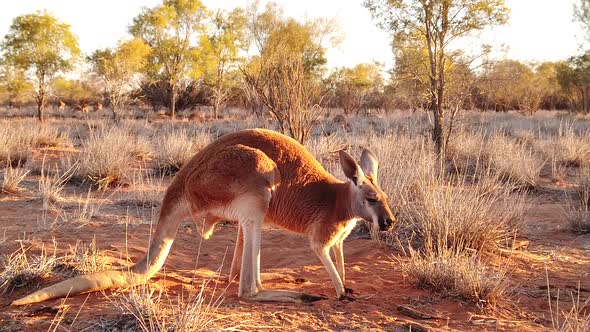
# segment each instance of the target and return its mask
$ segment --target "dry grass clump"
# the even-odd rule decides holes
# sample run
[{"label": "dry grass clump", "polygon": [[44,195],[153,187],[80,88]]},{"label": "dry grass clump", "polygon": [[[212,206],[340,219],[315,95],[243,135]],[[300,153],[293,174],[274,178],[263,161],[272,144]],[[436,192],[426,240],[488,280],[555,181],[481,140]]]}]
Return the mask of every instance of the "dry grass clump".
[{"label": "dry grass clump", "polygon": [[69,253],[59,259],[51,271],[65,275],[68,276],[73,276],[101,271],[109,269],[111,266],[106,256],[103,252],[98,250],[95,237],[91,243],[87,244],[81,241],[77,241],[75,245],[70,247]]},{"label": "dry grass clump", "polygon": [[16,289],[35,287],[39,285],[42,280],[50,275],[57,261],[55,254],[49,256],[47,252],[43,247],[41,254],[29,256],[27,252],[30,249],[23,247],[9,255],[5,255],[1,258],[2,264],[2,272],[0,272],[0,293],[11,292]]},{"label": "dry grass clump", "polygon": [[466,175],[477,178],[479,174],[490,171],[499,177],[502,181],[519,188],[532,188],[537,185],[544,162],[532,151],[528,148],[529,144],[521,142],[503,135],[495,135],[491,137],[486,137],[481,134],[471,134],[463,132],[450,142],[447,156],[452,172]]},{"label": "dry grass clump", "polygon": [[89,223],[97,211],[98,209],[91,202],[91,191],[89,190],[86,195],[86,197],[80,196],[77,206],[75,206],[71,212],[63,211],[62,219],[65,221],[82,225]]},{"label": "dry grass clump", "polygon": [[139,160],[145,161],[150,159],[153,155],[153,151],[154,149],[151,142],[149,138],[138,135],[134,135],[132,138],[131,150],[130,152],[133,157]]},{"label": "dry grass clump", "polygon": [[482,163],[482,159],[484,148],[484,136],[480,134],[473,134],[466,132],[460,132],[454,139],[450,140],[447,150],[447,158],[448,164],[454,173],[473,175],[480,171],[483,166]]},{"label": "dry grass clump", "polygon": [[118,129],[130,136],[130,147],[131,153],[136,159],[144,161],[151,159],[154,152],[154,146],[151,141],[152,130],[148,123],[140,123],[133,121],[122,121],[118,127]]},{"label": "dry grass clump", "polygon": [[553,152],[557,160],[562,164],[566,166],[578,166],[576,167],[590,166],[590,137],[577,135],[571,127],[560,132],[559,136],[551,141],[553,145]]},{"label": "dry grass clump", "polygon": [[337,159],[338,151],[346,148],[346,144],[343,137],[334,133],[326,136],[324,135],[310,137],[310,139],[306,141],[305,145],[308,150],[321,164],[325,165],[335,161]]},{"label": "dry grass clump", "polygon": [[25,164],[30,155],[30,142],[27,137],[22,134],[18,127],[11,125],[13,124],[2,123],[0,126],[0,163],[5,163],[9,162],[14,167]]},{"label": "dry grass clump", "polygon": [[584,302],[581,298],[580,284],[578,286],[578,290],[574,292],[570,291],[569,293],[571,302],[570,309],[561,309],[564,301],[560,301],[560,289],[557,288],[555,304],[552,299],[548,275],[547,277],[547,298],[550,311],[552,327],[555,331],[562,332],[581,332],[590,331],[590,312],[587,310],[590,305],[590,298],[587,298]]},{"label": "dry grass clump", "polygon": [[194,135],[190,135],[186,130],[174,130],[161,137],[155,137],[153,144],[157,147],[154,159],[157,170],[162,174],[166,174],[170,175],[176,173],[182,166],[188,162],[193,155],[212,141],[210,135],[204,132],[199,132]]},{"label": "dry grass clump", "polygon": [[134,159],[132,141],[128,134],[119,129],[110,129],[91,134],[89,138],[83,143],[83,150],[78,157],[78,167],[76,173],[76,177],[84,181],[89,181],[100,189],[105,189],[112,186],[127,183]]},{"label": "dry grass clump", "polygon": [[[407,136],[385,136],[384,138],[373,142],[369,147],[380,157],[379,181],[382,188],[389,196],[390,206],[394,206],[393,210],[395,214],[401,213],[404,207],[416,199],[419,192],[420,183],[431,181],[434,179],[434,155],[430,146],[423,140],[419,138],[411,138]],[[406,148],[409,146],[413,147],[410,149]]]},{"label": "dry grass clump", "polygon": [[36,126],[28,127],[35,132],[31,134],[33,137],[32,142],[34,147],[65,147],[72,146],[71,140],[67,131],[60,130],[54,127],[37,125]]},{"label": "dry grass clump", "polygon": [[5,162],[9,160],[14,164],[24,164],[28,158],[32,147],[64,147],[72,145],[68,132],[57,129],[48,125],[42,126],[36,122],[13,122],[0,124],[0,162]]},{"label": "dry grass clump", "polygon": [[[404,270],[417,286],[439,291],[446,295],[483,305],[497,302],[507,294],[508,282],[504,273],[497,273],[487,268],[479,258],[479,253],[494,252],[510,244],[518,229],[519,223],[523,218],[524,202],[525,197],[523,193],[515,192],[501,183],[498,177],[492,174],[479,174],[480,181],[475,184],[469,183],[466,178],[437,179],[419,182],[416,188],[416,193],[403,208],[399,216],[399,234],[402,239],[399,243],[407,242],[408,259],[404,266]],[[392,243],[393,239],[385,237],[386,243]]]},{"label": "dry grass clump", "polygon": [[192,294],[185,298],[183,293],[174,298],[170,296],[161,289],[156,290],[150,285],[142,285],[134,288],[128,293],[122,294],[115,303],[124,314],[120,320],[101,322],[101,330],[111,330],[115,328],[122,330],[136,330],[148,332],[155,331],[200,331],[211,329],[213,324],[217,319],[215,313],[222,301],[221,295],[215,299],[206,299],[204,292],[206,283],[204,283],[196,294]]},{"label": "dry grass clump", "polygon": [[9,162],[7,166],[4,170],[3,174],[2,185],[0,189],[0,192],[7,194],[17,194],[20,190],[20,183],[25,179],[29,172],[30,171],[20,167],[13,167]]},{"label": "dry grass clump", "polygon": [[62,191],[67,183],[75,173],[75,167],[71,167],[62,174],[56,166],[55,171],[46,171],[42,166],[39,182],[39,194],[42,200],[44,209],[47,210],[51,204],[57,203],[61,198]]},{"label": "dry grass clump", "polygon": [[568,206],[564,212],[566,217],[570,224],[571,229],[577,232],[585,233],[590,232],[590,167],[584,167],[579,170],[576,180],[576,185],[574,195],[574,197],[568,199]]},{"label": "dry grass clump", "polygon": [[562,332],[583,332],[590,331],[590,314],[586,309],[590,304],[587,300],[582,306],[575,305],[568,311],[562,311],[561,314],[552,321],[555,331]]},{"label": "dry grass clump", "polygon": [[[164,192],[163,188],[159,188],[158,183],[154,178],[152,172],[145,171],[147,172],[138,172],[134,173],[129,191],[122,193],[118,203],[124,205],[132,205],[143,208],[153,208],[159,206],[163,200]],[[162,179],[159,180],[160,184]]]},{"label": "dry grass clump", "polygon": [[474,251],[493,251],[508,244],[518,228],[518,223],[522,218],[524,202],[524,195],[520,193],[515,193],[507,188],[500,186],[492,186],[493,180],[488,183],[472,185],[460,181],[458,186],[440,181],[435,182],[421,183],[419,187],[419,197],[405,208],[402,214],[403,226],[418,236],[413,240],[425,247],[429,243],[436,243],[460,252],[466,249]]},{"label": "dry grass clump", "polygon": [[403,265],[403,270],[413,281],[418,288],[431,289],[446,295],[481,305],[495,304],[506,297],[509,286],[504,273],[497,273],[486,267],[477,256],[464,252],[459,252],[442,246],[437,248],[429,248],[423,252],[410,249],[408,262]]},{"label": "dry grass clump", "polygon": [[533,152],[524,145],[504,136],[496,135],[489,140],[486,144],[485,157],[491,170],[493,171],[505,181],[512,183],[516,186],[524,188],[530,188],[535,187],[539,178],[544,162],[537,157]]},{"label": "dry grass clump", "polygon": [[62,257],[58,257],[56,252],[57,244],[53,243],[54,250],[50,255],[45,247],[41,248],[41,253],[37,255],[29,255],[29,248],[22,247],[9,255],[5,255],[1,258],[2,266],[2,272],[0,272],[0,293],[11,292],[16,289],[37,287],[42,280],[53,274],[59,274],[69,276],[90,273],[107,269],[110,266],[105,255],[97,249],[95,239],[91,244],[87,245],[79,241],[75,245],[70,247],[69,253]]}]

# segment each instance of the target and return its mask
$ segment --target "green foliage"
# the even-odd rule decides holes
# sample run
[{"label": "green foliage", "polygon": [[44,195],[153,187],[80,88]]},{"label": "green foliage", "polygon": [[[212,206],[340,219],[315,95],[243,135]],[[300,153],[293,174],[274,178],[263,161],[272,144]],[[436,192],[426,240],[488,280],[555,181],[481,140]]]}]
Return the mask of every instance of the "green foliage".
[{"label": "green foliage", "polygon": [[9,31],[1,45],[4,52],[4,60],[9,64],[26,72],[36,87],[36,96],[40,120],[43,122],[43,110],[45,105],[47,84],[54,75],[71,69],[74,58],[78,56],[80,52],[78,45],[77,37],[71,33],[69,25],[61,22],[47,12],[39,12],[20,16],[14,19]]},{"label": "green foliage", "polygon": [[574,6],[574,17],[581,25],[585,29],[587,34],[587,38],[590,38],[590,0],[577,0],[577,2]]},{"label": "green foliage", "polygon": [[363,109],[371,107],[371,96],[382,92],[383,88],[383,80],[380,73],[382,69],[377,64],[359,64],[351,68],[339,68],[332,73],[329,79],[333,87],[335,100],[338,106],[342,107],[345,113],[358,112]]},{"label": "green foliage", "polygon": [[238,8],[230,12],[222,11],[216,12],[212,19],[208,33],[201,36],[200,45],[199,49],[195,53],[195,61],[197,64],[193,71],[193,77],[201,77],[211,92],[211,103],[214,109],[215,117],[217,117],[217,111],[226,104],[228,100],[232,97],[232,92],[239,84],[239,72],[237,67],[242,60],[239,53],[246,50],[249,46],[247,36],[246,26],[247,22],[245,14],[242,9]]},{"label": "green foliage", "polygon": [[556,71],[557,80],[569,100],[570,106],[572,109],[580,112],[586,113],[590,112],[590,52],[585,52],[587,53],[577,56],[571,57],[565,62],[558,64]]},{"label": "green foliage", "polygon": [[209,14],[204,5],[198,0],[164,0],[162,4],[152,8],[146,8],[134,19],[130,29],[132,35],[144,41],[151,49],[150,63],[146,72],[154,81],[167,81],[172,91],[170,106],[170,115],[175,117],[177,87],[181,80],[187,77],[191,69],[194,46],[191,42],[204,30],[204,23]]},{"label": "green foliage", "polygon": [[14,107],[30,100],[30,96],[32,96],[34,92],[33,87],[22,70],[8,65],[2,67],[0,73],[0,100],[7,102],[9,107]]},{"label": "green foliage", "polygon": [[526,114],[531,114],[542,108],[549,109],[563,108],[565,106],[564,95],[558,81],[557,74],[559,63],[547,62],[539,64],[524,63],[514,60],[503,60],[488,63],[485,65],[477,86],[481,102],[478,106],[485,110],[492,109],[499,111],[518,110]]},{"label": "green foliage", "polygon": [[252,92],[252,98],[260,101],[278,121],[280,129],[283,133],[288,134],[303,143],[319,114],[318,110],[326,93],[325,88],[321,83],[321,77],[326,64],[325,51],[327,43],[335,44],[339,37],[337,25],[332,21],[320,19],[310,20],[301,23],[291,18],[282,18],[282,12],[274,5],[268,5],[263,13],[257,13],[256,6],[250,7],[250,31],[261,54],[252,58],[242,70],[245,77],[246,89]]},{"label": "green foliage", "polygon": [[149,47],[141,40],[136,38],[119,44],[116,49],[110,49],[96,50],[92,55],[88,57],[93,71],[102,81],[104,85],[105,95],[107,96],[114,119],[116,119],[118,110],[123,106],[129,97],[129,92],[139,83],[135,79],[138,73],[142,71],[146,68],[149,55],[151,51]]},{"label": "green foliage", "polygon": [[504,0],[366,0],[364,4],[369,10],[380,27],[387,31],[392,32],[395,37],[394,44],[403,43],[406,48],[415,49],[415,55],[421,55],[425,49],[427,56],[426,68],[427,80],[425,86],[429,96],[429,108],[433,114],[433,139],[439,156],[445,152],[445,86],[448,79],[445,75],[447,66],[457,54],[448,51],[452,42],[460,38],[466,37],[489,26],[507,23],[509,10],[506,6]]},{"label": "green foliage", "polygon": [[508,19],[509,10],[504,0],[365,0],[364,5],[378,21],[379,26],[385,30],[399,32],[409,35],[413,33],[416,27],[425,27],[427,23],[436,27],[443,27],[439,31],[444,30],[450,34],[443,38],[454,39],[483,29],[490,25],[505,24]]},{"label": "green foliage", "polygon": [[87,81],[79,80],[71,80],[61,77],[56,77],[51,81],[50,85],[54,95],[57,99],[69,105],[74,106],[88,105],[93,101],[95,101],[100,94],[98,88]]}]

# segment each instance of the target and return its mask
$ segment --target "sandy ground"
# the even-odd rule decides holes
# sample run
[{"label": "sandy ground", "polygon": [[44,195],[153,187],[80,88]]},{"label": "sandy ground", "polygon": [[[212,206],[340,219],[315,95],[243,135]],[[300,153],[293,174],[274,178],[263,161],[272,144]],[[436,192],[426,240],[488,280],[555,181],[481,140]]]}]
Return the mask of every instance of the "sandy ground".
[{"label": "sandy ground", "polygon": [[[403,274],[401,266],[406,259],[401,254],[382,247],[370,240],[350,239],[345,242],[347,285],[355,291],[356,302],[344,302],[336,300],[333,286],[320,262],[310,249],[305,238],[268,226],[264,227],[262,247],[263,287],[299,290],[329,298],[310,304],[248,303],[237,298],[237,283],[228,284],[225,278],[229,269],[236,231],[235,224],[219,225],[211,240],[201,241],[188,221],[181,228],[163,270],[152,280],[153,284],[164,289],[173,299],[179,294],[195,294],[206,279],[204,298],[222,301],[215,313],[214,330],[287,330],[410,331],[419,331],[421,327],[437,330],[490,331],[542,331],[552,327],[547,288],[548,279],[554,312],[559,289],[560,309],[568,309],[571,304],[571,294],[579,289],[582,302],[590,296],[590,236],[570,233],[561,212],[565,202],[564,185],[556,185],[544,179],[542,186],[529,196],[529,212],[518,241],[529,241],[527,246],[503,257],[493,258],[491,263],[501,269],[505,269],[513,287],[510,297],[496,306],[483,308],[425,290],[416,289]],[[150,209],[140,209],[117,203],[115,192],[93,193],[93,202],[101,205],[100,210],[86,225],[59,221],[52,225],[53,215],[43,217],[41,200],[34,197],[35,177],[29,177],[24,185],[26,189],[20,196],[0,196],[0,254],[10,254],[22,246],[32,246],[29,253],[38,254],[44,244],[47,249],[56,241],[59,255],[79,239],[88,243],[95,237],[100,250],[104,250],[115,264],[126,265],[125,254],[134,262],[142,257],[149,238],[151,225],[139,222],[141,216],[151,215]],[[76,296],[65,301],[55,300],[23,307],[9,307],[9,302],[32,291],[19,289],[2,295],[0,301],[0,331],[29,331],[46,330],[61,308],[68,308],[57,330],[96,330],[98,321],[120,320],[121,312],[114,304],[121,294],[110,292]],[[430,315],[431,319],[417,319],[400,311],[399,306],[414,308]],[[87,188],[70,186],[66,191],[66,197],[83,196]],[[54,283],[61,278],[49,277],[39,287]],[[75,208],[77,203],[66,201],[61,203],[65,209]],[[221,267],[221,278],[211,277]]]}]

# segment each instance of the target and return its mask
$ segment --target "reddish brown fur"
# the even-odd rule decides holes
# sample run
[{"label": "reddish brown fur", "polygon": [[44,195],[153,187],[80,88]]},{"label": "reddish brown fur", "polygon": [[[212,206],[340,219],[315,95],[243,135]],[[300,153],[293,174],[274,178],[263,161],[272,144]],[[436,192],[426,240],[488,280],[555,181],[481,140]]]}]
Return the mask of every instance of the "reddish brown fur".
[{"label": "reddish brown fur", "polygon": [[[294,140],[273,131],[257,129],[225,135],[198,153],[177,177],[185,184],[189,201],[204,205],[208,204],[221,205],[229,203],[235,196],[239,187],[250,188],[243,182],[254,169],[254,165],[235,166],[237,154],[227,154],[227,160],[220,157],[220,151],[233,146],[248,147],[262,152],[265,156],[257,156],[257,161],[262,164],[273,162],[281,178],[289,180],[283,183],[278,179],[267,214],[267,221],[297,233],[310,233],[316,241],[327,243],[352,217],[349,205],[340,206],[342,202],[348,202],[350,193],[347,185],[327,172],[305,148]],[[267,165],[266,173],[274,165]],[[268,183],[261,183],[257,186],[268,186]],[[200,196],[206,196],[209,201]],[[315,223],[315,227],[310,226]]]},{"label": "reddish brown fur", "polygon": [[[239,296],[250,300],[299,302],[309,300],[309,296],[297,292],[281,290],[262,290],[259,271],[260,227],[263,221],[272,223],[294,232],[307,234],[310,238],[312,248],[324,265],[334,283],[339,298],[346,297],[342,242],[354,225],[353,218],[377,212],[366,212],[367,204],[376,204],[367,201],[366,195],[379,196],[380,202],[391,216],[384,194],[372,180],[364,177],[363,172],[353,158],[342,151],[346,176],[362,183],[344,183],[328,173],[306,149],[294,140],[273,131],[258,129],[238,132],[221,137],[196,154],[178,173],[167,190],[163,203],[158,224],[146,256],[127,270],[105,271],[70,279],[36,292],[13,302],[17,306],[67,295],[132,285],[143,283],[157,272],[164,263],[182,218],[192,216],[197,225],[204,219],[202,234],[208,238],[215,222],[221,219],[240,221],[245,241],[242,255],[242,240],[238,240],[231,271],[234,276],[241,269]],[[369,172],[376,175],[378,165],[375,158],[369,151],[363,151],[362,158]],[[334,266],[328,251],[332,247],[335,253],[338,267]]]}]

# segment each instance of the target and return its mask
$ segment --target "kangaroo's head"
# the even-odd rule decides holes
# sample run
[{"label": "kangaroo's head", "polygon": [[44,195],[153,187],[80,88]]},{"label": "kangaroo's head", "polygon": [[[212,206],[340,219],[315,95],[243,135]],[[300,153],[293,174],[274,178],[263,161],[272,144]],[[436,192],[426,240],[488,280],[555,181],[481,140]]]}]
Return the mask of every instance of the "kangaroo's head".
[{"label": "kangaroo's head", "polygon": [[378,162],[376,156],[368,150],[364,149],[361,155],[360,165],[346,152],[340,150],[340,161],[342,169],[346,177],[351,180],[352,192],[351,207],[353,212],[356,216],[372,222],[375,227],[382,231],[389,231],[393,226],[395,219],[387,203],[387,196],[380,188],[378,182]]}]

